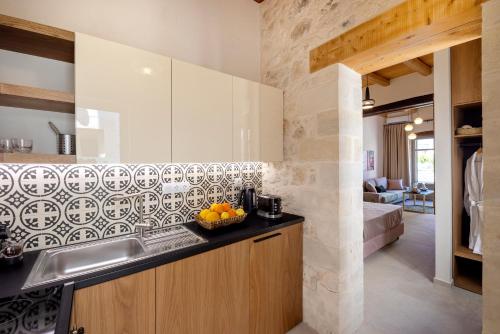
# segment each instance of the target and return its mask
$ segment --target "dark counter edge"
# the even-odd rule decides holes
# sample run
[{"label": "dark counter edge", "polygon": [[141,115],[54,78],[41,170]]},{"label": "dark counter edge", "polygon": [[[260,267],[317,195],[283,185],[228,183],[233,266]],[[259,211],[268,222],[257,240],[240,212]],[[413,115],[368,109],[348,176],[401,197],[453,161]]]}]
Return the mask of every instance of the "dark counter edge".
[{"label": "dark counter edge", "polygon": [[54,282],[24,290],[21,289],[40,251],[26,253],[24,264],[18,268],[9,268],[7,272],[0,271],[0,298],[15,296],[27,292],[39,290],[56,286],[62,286],[70,282],[72,286],[71,291],[91,286],[173,262],[247,239],[289,226],[303,222],[305,217],[284,213],[282,218],[276,221],[272,221],[253,215],[249,216],[243,223],[211,231],[205,230],[195,223],[188,223],[183,225],[204,238],[209,242],[196,245],[168,253],[160,254],[134,262],[111,268],[102,272],[90,274],[78,277],[74,277],[58,282]]}]

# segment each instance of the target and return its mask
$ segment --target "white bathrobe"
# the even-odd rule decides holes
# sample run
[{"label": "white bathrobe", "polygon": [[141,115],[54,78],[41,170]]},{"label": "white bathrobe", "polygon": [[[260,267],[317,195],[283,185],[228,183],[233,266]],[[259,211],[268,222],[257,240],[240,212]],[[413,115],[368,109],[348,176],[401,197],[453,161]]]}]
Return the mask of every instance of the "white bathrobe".
[{"label": "white bathrobe", "polygon": [[482,153],[475,152],[467,161],[466,165],[465,174],[464,205],[468,215],[470,216],[470,224],[469,247],[475,254],[482,254],[481,231],[481,227],[484,219],[483,202],[483,174]]}]

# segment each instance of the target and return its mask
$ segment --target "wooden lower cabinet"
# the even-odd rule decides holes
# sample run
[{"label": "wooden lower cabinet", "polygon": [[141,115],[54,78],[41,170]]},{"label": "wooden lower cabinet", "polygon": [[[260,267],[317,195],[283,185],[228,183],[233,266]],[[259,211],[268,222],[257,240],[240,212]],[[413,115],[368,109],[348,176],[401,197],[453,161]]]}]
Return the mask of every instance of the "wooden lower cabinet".
[{"label": "wooden lower cabinet", "polygon": [[85,333],[96,334],[138,334],[155,334],[155,270],[151,269],[86,288],[76,290],[74,294],[70,329],[83,327]]},{"label": "wooden lower cabinet", "polygon": [[181,334],[200,333],[211,334],[226,333],[230,334],[239,333],[244,334],[249,332],[249,249],[250,241],[246,240],[156,268],[156,310],[157,314],[156,333]]},{"label": "wooden lower cabinet", "polygon": [[85,333],[96,334],[190,334],[194,333],[211,334],[283,334],[302,321],[302,223],[288,227],[145,271],[75,291],[74,295],[70,329],[83,328]]},{"label": "wooden lower cabinet", "polygon": [[297,224],[292,226],[252,239],[250,249],[250,333],[269,334],[282,334],[299,324],[302,320],[302,224]]}]

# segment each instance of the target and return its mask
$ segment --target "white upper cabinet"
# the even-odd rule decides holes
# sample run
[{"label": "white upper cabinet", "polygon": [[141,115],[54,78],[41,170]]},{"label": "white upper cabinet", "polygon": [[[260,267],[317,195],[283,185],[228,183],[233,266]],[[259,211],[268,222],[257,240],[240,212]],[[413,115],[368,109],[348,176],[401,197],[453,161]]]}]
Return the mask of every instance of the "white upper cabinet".
[{"label": "white upper cabinet", "polygon": [[234,77],[233,80],[233,161],[283,161],[283,92],[278,89],[240,78]]},{"label": "white upper cabinet", "polygon": [[77,33],[75,37],[75,84],[77,159],[79,163],[135,163],[196,162],[264,161],[283,161],[283,94],[281,90],[160,55],[83,34]]},{"label": "white upper cabinet", "polygon": [[273,87],[260,84],[260,127],[259,131],[260,143],[260,161],[269,162],[283,161],[283,91]]},{"label": "white upper cabinet", "polygon": [[172,162],[208,162],[233,161],[232,86],[232,76],[180,61],[173,59],[172,65]]},{"label": "white upper cabinet", "polygon": [[77,33],[75,37],[75,87],[77,158],[80,163],[94,162],[107,163],[158,163],[171,161],[171,58],[83,34]]},{"label": "white upper cabinet", "polygon": [[260,161],[260,104],[260,84],[252,81],[246,80],[241,78],[233,77],[233,161]]}]

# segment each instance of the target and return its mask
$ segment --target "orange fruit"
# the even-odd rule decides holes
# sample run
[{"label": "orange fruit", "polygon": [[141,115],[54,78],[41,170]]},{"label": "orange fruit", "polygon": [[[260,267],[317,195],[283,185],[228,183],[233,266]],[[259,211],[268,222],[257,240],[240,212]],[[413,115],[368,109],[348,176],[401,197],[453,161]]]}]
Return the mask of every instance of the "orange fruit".
[{"label": "orange fruit", "polygon": [[214,222],[220,220],[220,217],[218,213],[216,212],[211,212],[206,215],[205,220],[209,222]]},{"label": "orange fruit", "polygon": [[235,210],[231,209],[228,211],[229,216],[232,217],[236,217],[237,215]]},{"label": "orange fruit", "polygon": [[214,203],[210,205],[210,211],[215,211],[215,208],[220,204]]},{"label": "orange fruit", "polygon": [[226,202],[222,204],[224,211],[227,212],[232,209],[231,204],[230,204]]},{"label": "orange fruit", "polygon": [[213,211],[218,213],[219,214],[220,214],[224,212],[224,208],[222,204],[215,204],[213,210]]},{"label": "orange fruit", "polygon": [[204,209],[199,213],[201,214],[199,214],[201,218],[205,219],[206,217],[210,212],[210,210],[208,209]]}]

